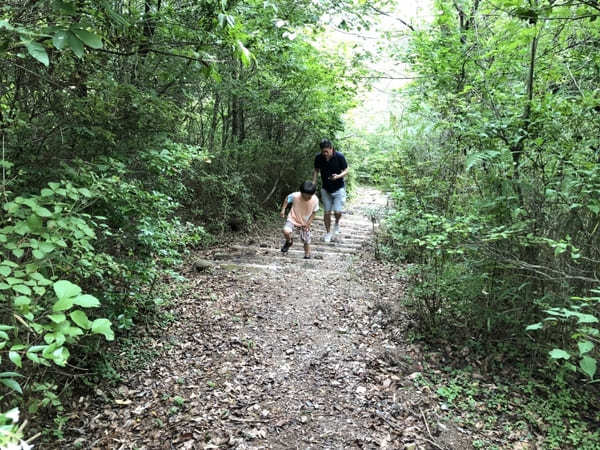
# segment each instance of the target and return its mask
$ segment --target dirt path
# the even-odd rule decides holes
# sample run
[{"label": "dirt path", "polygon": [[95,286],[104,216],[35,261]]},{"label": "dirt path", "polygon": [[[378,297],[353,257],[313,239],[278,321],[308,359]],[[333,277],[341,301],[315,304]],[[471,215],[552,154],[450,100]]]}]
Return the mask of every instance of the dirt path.
[{"label": "dirt path", "polygon": [[[198,255],[211,263],[195,266],[189,291],[181,295],[173,309],[175,320],[159,335],[140,336],[147,346],[163,353],[147,369],[130,375],[116,389],[97,389],[94,397],[80,399],[69,422],[70,440],[61,441],[60,448],[185,449],[233,448],[237,449],[464,448],[448,427],[429,418],[434,405],[426,386],[418,386],[419,348],[403,343],[384,324],[389,312],[382,311],[389,300],[401,293],[402,285],[392,270],[373,260],[370,244],[374,227],[365,212],[385,206],[385,196],[374,190],[361,188],[342,221],[342,234],[336,243],[314,245],[314,260],[303,260],[301,245],[295,244],[286,256],[280,253],[280,230],[267,230],[264,235]],[[323,235],[322,220],[316,220],[315,241]]]}]

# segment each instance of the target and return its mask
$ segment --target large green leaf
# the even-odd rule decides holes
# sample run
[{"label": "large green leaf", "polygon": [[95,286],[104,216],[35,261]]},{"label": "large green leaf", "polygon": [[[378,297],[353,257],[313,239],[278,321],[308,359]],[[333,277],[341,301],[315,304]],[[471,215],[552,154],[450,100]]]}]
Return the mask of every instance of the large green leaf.
[{"label": "large green leaf", "polygon": [[11,378],[0,378],[0,382],[9,388],[21,394],[23,394],[22,388],[21,387],[19,383],[15,380]]},{"label": "large green leaf", "polygon": [[27,224],[31,231],[38,232],[42,229],[43,225],[40,216],[39,216],[35,214],[31,214],[27,219]]},{"label": "large green leaf", "polygon": [[593,358],[588,356],[584,356],[581,360],[579,364],[582,371],[592,379],[594,379],[594,376],[597,370],[597,363],[596,359]]},{"label": "large green leaf", "polygon": [[592,342],[588,341],[581,341],[583,342],[578,342],[578,347],[580,355],[582,355],[589,352],[594,348],[594,344]]},{"label": "large green leaf", "polygon": [[106,340],[110,341],[114,340],[114,333],[111,328],[111,323],[108,319],[102,318],[101,319],[97,319],[93,321],[92,326],[92,332],[95,334],[101,334],[105,336]]},{"label": "large green leaf", "polygon": [[52,216],[52,214],[48,209],[43,207],[38,206],[32,209],[38,216],[42,217],[47,218]]},{"label": "large green leaf", "polygon": [[68,36],[67,37],[67,41],[69,46],[73,51],[76,56],[80,58],[83,56],[84,52],[84,47],[82,41],[76,36],[71,32],[67,32]]},{"label": "large green leaf", "polygon": [[71,311],[70,316],[74,323],[78,325],[80,327],[86,329],[90,329],[92,325],[84,311],[78,310],[76,310],[72,312]]},{"label": "large green leaf", "polygon": [[96,49],[102,48],[102,42],[99,36],[93,33],[83,29],[78,29],[74,28],[72,31],[83,43],[89,47]]},{"label": "large green leaf", "polygon": [[70,355],[70,353],[68,349],[64,347],[60,347],[58,348],[52,352],[52,356],[51,358],[54,362],[56,364],[59,366],[64,367]]},{"label": "large green leaf", "polygon": [[561,349],[554,349],[548,353],[552,359],[563,359],[567,360],[570,359],[571,355],[567,352]]},{"label": "large green leaf", "polygon": [[7,20],[1,19],[0,20],[0,29],[4,28],[10,31],[14,30],[14,27],[10,25],[10,24]]},{"label": "large green leaf", "polygon": [[53,322],[57,324],[59,324],[65,321],[67,319],[66,318],[65,314],[61,313],[57,314],[54,314],[48,315],[48,318]]},{"label": "large green leaf", "polygon": [[32,293],[31,289],[28,286],[20,284],[18,285],[13,285],[12,288],[15,291],[21,294],[27,295],[27,296],[32,294]]},{"label": "large green leaf", "polygon": [[[52,40],[54,47],[59,50],[63,50],[68,44],[68,32],[63,30],[59,30],[61,31],[56,32]],[[47,189],[42,189],[42,196],[47,196],[52,194],[52,192]],[[45,193],[44,191],[49,191]]]},{"label": "large green leaf", "polygon": [[17,367],[22,368],[22,361],[21,357],[19,353],[15,351],[9,351],[9,358]]},{"label": "large green leaf", "polygon": [[27,296],[18,296],[14,298],[14,302],[13,300],[15,306],[25,306],[31,304],[31,298]]},{"label": "large green leaf", "polygon": [[81,294],[81,288],[67,280],[60,280],[55,282],[53,286],[55,292],[58,298],[64,298],[73,297],[77,296]]},{"label": "large green leaf", "polygon": [[30,55],[37,60],[46,66],[49,66],[49,60],[48,55],[44,47],[40,43],[33,41],[25,41],[24,43]]},{"label": "large green leaf", "polygon": [[589,314],[577,313],[572,314],[575,315],[578,319],[578,323],[598,323],[599,319],[593,315]]},{"label": "large green leaf", "polygon": [[85,294],[86,295],[80,295],[74,298],[73,301],[74,304],[83,307],[91,308],[92,307],[99,307],[100,303],[98,299],[94,296]]},{"label": "large green leaf", "polygon": [[59,299],[53,306],[53,311],[57,312],[62,311],[64,311],[70,309],[73,305],[73,298],[65,297],[66,298]]}]

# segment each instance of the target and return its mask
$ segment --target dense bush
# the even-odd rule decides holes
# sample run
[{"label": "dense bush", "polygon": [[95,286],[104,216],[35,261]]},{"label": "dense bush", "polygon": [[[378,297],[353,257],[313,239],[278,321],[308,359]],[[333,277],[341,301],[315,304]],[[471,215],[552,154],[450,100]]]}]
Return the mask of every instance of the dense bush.
[{"label": "dense bush", "polygon": [[[58,368],[63,373],[85,369],[110,373],[109,361],[97,360],[105,341],[123,334],[157,310],[165,298],[158,294],[160,282],[169,277],[180,278],[175,271],[189,249],[210,244],[224,232],[237,231],[253,223],[285,193],[310,177],[312,160],[320,138],[333,135],[342,125],[341,116],[351,105],[356,83],[352,77],[362,69],[332,54],[320,53],[313,44],[321,13],[347,9],[349,2],[274,1],[182,2],[177,0],[138,2],[51,1],[26,3],[8,0],[0,5],[0,137],[2,174],[0,195],[3,213],[0,217],[0,345],[3,349],[0,373],[0,412],[18,404],[23,415],[61,408]],[[2,416],[0,425],[13,430],[9,418]],[[348,21],[359,16],[347,10]]]},{"label": "dense bush", "polygon": [[407,297],[423,334],[461,340],[474,337],[484,351],[507,351],[515,358],[533,354],[533,359],[543,363],[548,356],[575,374],[573,380],[596,380],[597,341],[599,313],[596,290],[599,284],[600,258],[598,160],[600,144],[597,133],[600,120],[597,109],[598,58],[594,49],[600,35],[593,21],[600,13],[596,5],[557,5],[505,0],[499,6],[486,2],[436,2],[438,14],[429,28],[414,33],[408,48],[398,48],[398,56],[412,65],[417,77],[404,91],[402,118],[369,142],[369,160],[362,168],[370,178],[392,189],[395,208],[386,222],[381,252],[391,258],[411,264],[408,276],[416,283]]}]

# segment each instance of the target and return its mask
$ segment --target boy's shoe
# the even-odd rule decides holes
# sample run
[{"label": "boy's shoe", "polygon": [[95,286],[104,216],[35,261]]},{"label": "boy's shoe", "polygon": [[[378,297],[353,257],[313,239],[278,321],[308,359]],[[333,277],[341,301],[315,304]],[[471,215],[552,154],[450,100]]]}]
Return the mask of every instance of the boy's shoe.
[{"label": "boy's shoe", "polygon": [[291,241],[286,241],[282,247],[281,250],[282,253],[286,253],[291,246],[292,246],[293,242],[293,240]]},{"label": "boy's shoe", "polygon": [[325,234],[323,238],[323,241],[327,243],[331,242],[332,234],[333,233],[329,232]]},{"label": "boy's shoe", "polygon": [[310,254],[308,255],[304,255],[304,259],[311,259],[311,255]]},{"label": "boy's shoe", "polygon": [[334,233],[336,234],[340,234],[341,232],[339,223],[336,223],[334,227]]}]

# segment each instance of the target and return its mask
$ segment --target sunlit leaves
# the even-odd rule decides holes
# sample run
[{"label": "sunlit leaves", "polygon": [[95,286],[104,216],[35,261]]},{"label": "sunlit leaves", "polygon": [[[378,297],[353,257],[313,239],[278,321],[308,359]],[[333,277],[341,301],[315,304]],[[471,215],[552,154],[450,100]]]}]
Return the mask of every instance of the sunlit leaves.
[{"label": "sunlit leaves", "polygon": [[83,29],[73,28],[71,31],[77,38],[87,46],[94,49],[98,49],[102,48],[102,42],[100,38],[94,33]]},{"label": "sunlit leaves", "polygon": [[49,64],[49,60],[48,55],[44,47],[40,43],[33,41],[25,41],[25,45],[30,55],[37,60],[46,66],[50,65]]}]

